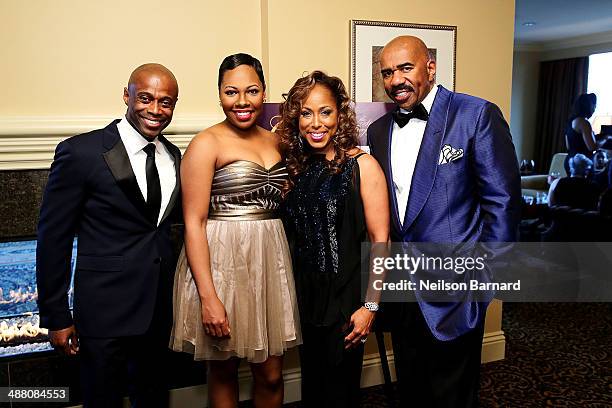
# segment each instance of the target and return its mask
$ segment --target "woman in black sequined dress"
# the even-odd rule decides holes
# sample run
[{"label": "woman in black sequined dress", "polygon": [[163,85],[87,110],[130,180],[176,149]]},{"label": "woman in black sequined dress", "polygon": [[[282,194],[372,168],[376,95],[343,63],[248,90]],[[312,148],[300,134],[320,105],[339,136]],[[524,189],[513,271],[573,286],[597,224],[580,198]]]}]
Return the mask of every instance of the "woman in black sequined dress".
[{"label": "woman in black sequined dress", "polygon": [[297,80],[281,107],[281,121],[278,128],[290,178],[285,204],[284,222],[291,248],[303,339],[303,344],[300,348],[302,388],[302,400],[307,407],[351,407],[359,405],[359,388],[365,341],[374,319],[377,303],[370,302],[366,305],[362,302],[360,271],[362,241],[387,243],[389,231],[389,214],[384,174],[375,159],[357,148],[358,132],[354,110],[341,79],[315,71],[306,77]]}]

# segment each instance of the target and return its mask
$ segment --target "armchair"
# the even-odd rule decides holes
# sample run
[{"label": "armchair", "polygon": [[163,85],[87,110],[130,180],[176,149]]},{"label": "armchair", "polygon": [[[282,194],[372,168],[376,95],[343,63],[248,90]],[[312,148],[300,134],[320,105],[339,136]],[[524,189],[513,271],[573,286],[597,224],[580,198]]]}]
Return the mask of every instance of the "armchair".
[{"label": "armchair", "polygon": [[538,192],[543,192],[547,193],[549,189],[548,180],[548,176],[555,172],[558,173],[560,178],[568,176],[564,167],[564,163],[567,153],[557,153],[553,155],[548,174],[540,175],[521,176],[521,187],[523,196],[536,196]]}]

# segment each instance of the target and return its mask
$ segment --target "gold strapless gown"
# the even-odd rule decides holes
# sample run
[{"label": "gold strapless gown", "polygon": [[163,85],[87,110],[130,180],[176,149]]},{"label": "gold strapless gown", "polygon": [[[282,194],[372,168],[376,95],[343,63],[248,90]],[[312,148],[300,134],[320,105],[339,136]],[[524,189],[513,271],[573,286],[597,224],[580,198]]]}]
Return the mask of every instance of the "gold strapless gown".
[{"label": "gold strapless gown", "polygon": [[217,339],[205,334],[202,322],[201,303],[183,248],[177,267],[174,286],[174,322],[170,344],[172,350],[193,353],[196,360],[223,360],[233,357],[245,358],[250,362],[259,363],[271,356],[282,355],[285,350],[301,343],[301,336],[295,290],[288,245],[282,223],[275,213],[278,208],[281,197],[281,189],[288,176],[285,166],[280,162],[268,170],[254,162],[239,160],[216,170],[213,178],[209,214],[206,231],[210,253],[211,272],[216,293],[225,307],[231,331],[231,339]]}]

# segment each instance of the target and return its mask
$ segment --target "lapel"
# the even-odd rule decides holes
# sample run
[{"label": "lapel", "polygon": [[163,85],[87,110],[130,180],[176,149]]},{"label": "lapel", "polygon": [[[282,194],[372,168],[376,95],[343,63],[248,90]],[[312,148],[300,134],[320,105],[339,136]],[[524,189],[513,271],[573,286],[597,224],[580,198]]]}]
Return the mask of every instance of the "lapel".
[{"label": "lapel", "polygon": [[411,187],[402,230],[403,235],[409,229],[423,208],[432,190],[436,175],[449,106],[452,100],[452,93],[441,86],[440,86],[434,100],[424,133],[423,138],[417,159],[412,179]]},{"label": "lapel", "polygon": [[163,136],[159,135],[159,140],[164,144],[167,149],[171,154],[174,161],[175,174],[176,178],[175,186],[171,195],[170,199],[163,215],[159,222],[160,226],[164,220],[168,217],[175,205],[179,195],[180,191],[180,165],[181,155],[179,150]]},{"label": "lapel", "polygon": [[131,166],[127,152],[121,139],[116,125],[120,120],[115,120],[104,129],[104,146],[107,150],[103,155],[105,161],[117,183],[120,188],[132,203],[145,218],[151,222],[146,202],[138,185],[135,175]]},{"label": "lapel", "polygon": [[397,231],[402,231],[402,227],[399,221],[397,199],[395,192],[391,162],[391,141],[394,122],[390,111],[386,116],[382,124],[382,129],[380,141],[381,145],[379,150],[384,154],[384,159],[380,161],[381,166],[389,181],[389,195],[391,206],[391,218],[393,226],[395,227]]}]

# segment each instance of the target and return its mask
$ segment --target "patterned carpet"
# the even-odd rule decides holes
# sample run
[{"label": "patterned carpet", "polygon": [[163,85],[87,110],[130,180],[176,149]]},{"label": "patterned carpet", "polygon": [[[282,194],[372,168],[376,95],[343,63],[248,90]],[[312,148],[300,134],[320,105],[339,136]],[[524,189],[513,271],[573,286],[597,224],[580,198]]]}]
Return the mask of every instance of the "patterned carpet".
[{"label": "patterned carpet", "polygon": [[[612,408],[612,304],[547,304],[534,304],[504,304],[503,327],[507,338],[506,358],[502,361],[489,363],[482,366],[480,407],[526,408],[553,407]],[[391,407],[381,387],[377,386],[362,390],[362,408],[375,408]],[[285,405],[288,408],[300,407],[299,403]],[[397,400],[394,406],[399,407]]]},{"label": "patterned carpet", "polygon": [[567,303],[543,304],[504,304],[503,329],[507,336],[506,360],[483,365],[481,381],[481,406],[486,407],[581,407],[595,408],[612,407],[612,304]]}]

